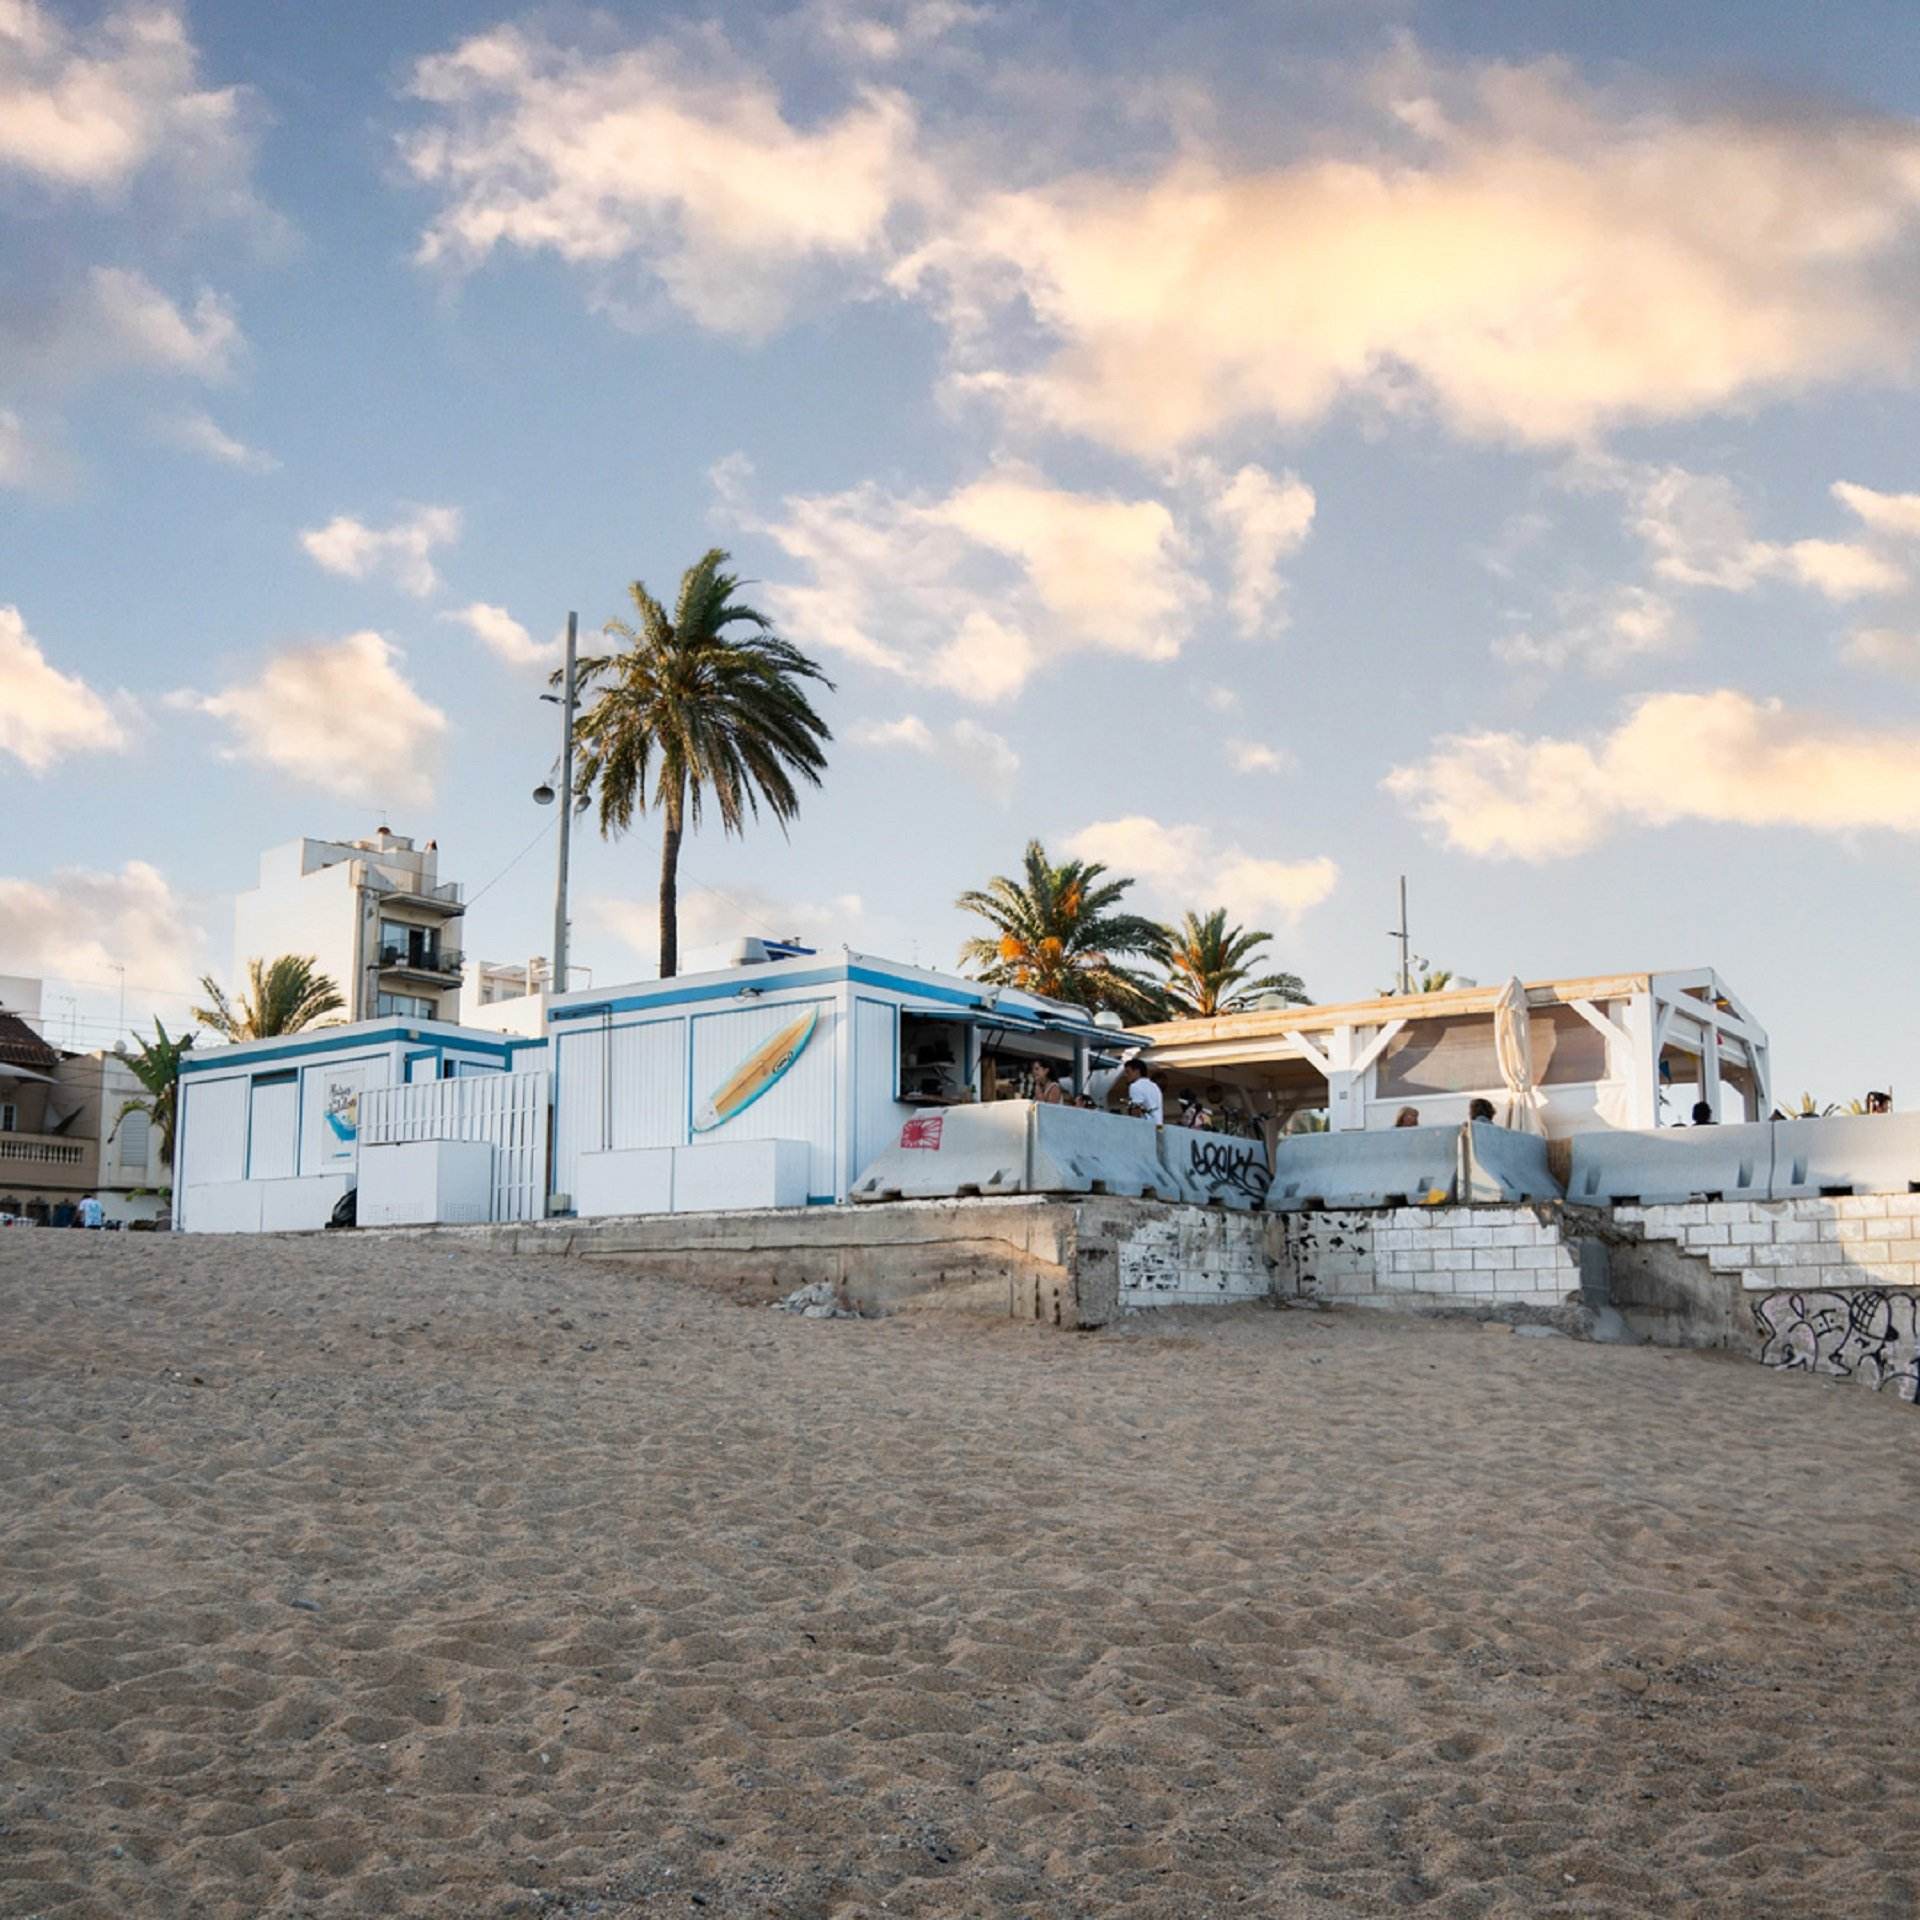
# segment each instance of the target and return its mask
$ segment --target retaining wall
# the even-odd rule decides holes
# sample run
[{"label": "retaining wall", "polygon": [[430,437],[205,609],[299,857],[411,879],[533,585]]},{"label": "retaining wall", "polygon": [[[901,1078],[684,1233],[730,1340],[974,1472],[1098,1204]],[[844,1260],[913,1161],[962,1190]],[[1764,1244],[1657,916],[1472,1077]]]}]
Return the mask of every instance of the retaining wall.
[{"label": "retaining wall", "polygon": [[1565,1211],[1556,1205],[1332,1209],[1275,1216],[1273,1227],[1279,1292],[1354,1304],[1557,1305],[1581,1288],[1582,1256],[1579,1239],[1567,1233]]},{"label": "retaining wall", "polygon": [[1920,1194],[1895,1193],[1617,1208],[1606,1221],[1612,1301],[1635,1330],[1662,1344],[1725,1347],[1787,1370],[1812,1372],[1895,1390],[1904,1401],[1920,1401]]},{"label": "retaining wall", "polygon": [[865,1205],[546,1222],[512,1226],[394,1230],[392,1235],[515,1254],[584,1257],[633,1266],[651,1277],[689,1280],[769,1303],[802,1286],[825,1280],[861,1311],[947,1310],[1074,1328],[1098,1328],[1133,1306],[1208,1304],[1267,1297],[1273,1289],[1261,1215],[1114,1197],[1013,1196],[870,1203]]}]

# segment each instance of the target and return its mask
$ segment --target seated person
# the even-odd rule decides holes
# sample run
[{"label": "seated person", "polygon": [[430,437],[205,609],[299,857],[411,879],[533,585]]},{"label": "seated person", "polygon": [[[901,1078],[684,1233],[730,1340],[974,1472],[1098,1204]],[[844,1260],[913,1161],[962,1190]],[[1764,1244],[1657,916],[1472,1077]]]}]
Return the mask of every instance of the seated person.
[{"label": "seated person", "polygon": [[1421,1123],[1417,1107],[1406,1106],[1399,1110],[1394,1123],[1395,1128],[1417,1128]]},{"label": "seated person", "polygon": [[1056,1078],[1053,1064],[1045,1060],[1036,1060],[1031,1063],[1032,1100],[1046,1104],[1066,1104],[1066,1094]]},{"label": "seated person", "polygon": [[1470,1104],[1468,1120],[1492,1124],[1495,1120],[1495,1110],[1491,1101],[1484,1097],[1477,1097]]}]

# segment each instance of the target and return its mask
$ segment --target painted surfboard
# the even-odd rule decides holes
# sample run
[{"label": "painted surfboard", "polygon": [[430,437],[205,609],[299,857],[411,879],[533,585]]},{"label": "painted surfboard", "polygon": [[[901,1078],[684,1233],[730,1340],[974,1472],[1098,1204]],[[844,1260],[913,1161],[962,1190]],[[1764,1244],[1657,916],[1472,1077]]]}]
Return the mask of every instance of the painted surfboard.
[{"label": "painted surfboard", "polygon": [[743,1060],[696,1111],[692,1123],[694,1133],[709,1132],[729,1122],[775,1085],[802,1054],[812,1037],[818,1018],[818,1008],[811,1007],[764,1042]]}]

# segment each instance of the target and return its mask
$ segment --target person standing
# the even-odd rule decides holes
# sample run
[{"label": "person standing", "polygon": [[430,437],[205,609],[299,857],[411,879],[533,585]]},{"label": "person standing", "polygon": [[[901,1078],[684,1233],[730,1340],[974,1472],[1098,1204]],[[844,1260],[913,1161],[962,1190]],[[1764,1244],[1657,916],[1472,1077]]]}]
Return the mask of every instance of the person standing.
[{"label": "person standing", "polygon": [[1052,1062],[1036,1059],[1031,1066],[1032,1097],[1036,1102],[1047,1104],[1065,1104],[1065,1094],[1055,1077]]},{"label": "person standing", "polygon": [[78,1225],[85,1229],[100,1229],[104,1227],[104,1207],[96,1195],[88,1195],[81,1200],[78,1209]]},{"label": "person standing", "polygon": [[1160,1089],[1149,1076],[1143,1064],[1137,1058],[1127,1061],[1123,1071],[1123,1083],[1127,1112],[1134,1117],[1148,1118],[1157,1126],[1164,1122],[1164,1102]]}]

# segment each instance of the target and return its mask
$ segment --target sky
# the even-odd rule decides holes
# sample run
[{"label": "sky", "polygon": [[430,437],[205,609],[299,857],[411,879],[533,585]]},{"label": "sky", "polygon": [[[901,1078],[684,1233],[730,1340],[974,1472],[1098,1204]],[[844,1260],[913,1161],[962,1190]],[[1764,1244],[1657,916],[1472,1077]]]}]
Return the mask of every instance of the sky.
[{"label": "sky", "polygon": [[[199,974],[233,975],[231,900],[270,844],[393,829],[430,839],[471,898],[467,950],[511,962],[550,945],[554,817],[528,797],[552,765],[559,722],[539,697],[569,608],[589,633],[720,545],[763,610],[830,673],[831,767],[792,829],[692,837],[683,856],[683,951],[758,931],[948,967],[968,929],[954,896],[1018,865],[1028,837],[1135,877],[1130,903],[1162,917],[1224,905],[1327,1002],[1387,986],[1401,873],[1418,954],[1481,981],[1714,965],[1772,1032],[1780,1093],[1920,1095],[1920,1040],[1903,991],[1920,941],[1920,81],[1907,0],[1709,0],[1681,9],[1387,0],[1074,8],[905,0],[634,9],[0,0],[0,972],[45,975],[54,1037],[89,1044],[186,1007]],[[651,974],[658,835],[648,820],[619,842],[576,836],[572,954],[598,984]]]}]

